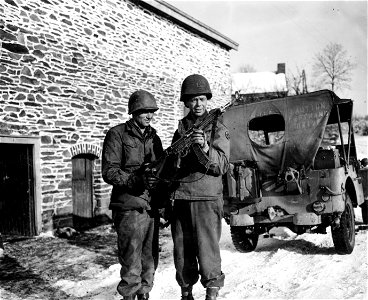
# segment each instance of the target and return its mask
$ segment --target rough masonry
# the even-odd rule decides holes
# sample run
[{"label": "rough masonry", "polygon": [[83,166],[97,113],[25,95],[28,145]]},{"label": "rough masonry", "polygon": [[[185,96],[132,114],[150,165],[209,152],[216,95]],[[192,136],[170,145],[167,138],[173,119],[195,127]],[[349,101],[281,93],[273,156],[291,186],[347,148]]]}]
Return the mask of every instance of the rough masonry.
[{"label": "rough masonry", "polygon": [[41,138],[40,165],[42,199],[38,199],[42,206],[42,231],[52,230],[55,225],[51,221],[54,216],[70,215],[72,211],[72,160],[74,156],[83,153],[90,153],[95,156],[93,182],[94,209],[97,215],[106,213],[109,201],[110,187],[102,181],[100,169],[100,154],[104,136],[109,128],[128,119],[127,103],[130,93],[140,88],[148,90],[156,96],[160,108],[152,125],[157,129],[165,147],[169,145],[178,120],[183,116],[183,107],[179,101],[180,83],[189,74],[200,73],[208,78],[213,90],[214,98],[209,105],[216,107],[230,100],[230,64],[229,49],[182,26],[169,18],[140,5],[139,1],[109,0],[84,0],[79,1],[57,0],[0,0],[0,135],[18,136],[37,136]]}]

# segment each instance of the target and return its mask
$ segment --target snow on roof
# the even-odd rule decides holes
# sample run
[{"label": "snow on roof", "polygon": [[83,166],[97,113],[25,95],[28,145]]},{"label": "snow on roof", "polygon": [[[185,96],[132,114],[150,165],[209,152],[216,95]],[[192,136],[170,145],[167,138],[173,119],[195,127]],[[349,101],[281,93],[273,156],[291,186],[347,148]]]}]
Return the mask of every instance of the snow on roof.
[{"label": "snow on roof", "polygon": [[267,93],[276,92],[287,92],[286,77],[284,73],[276,74],[272,72],[255,72],[253,73],[234,73],[231,75],[232,81],[232,94],[238,91],[240,95],[241,94]]}]

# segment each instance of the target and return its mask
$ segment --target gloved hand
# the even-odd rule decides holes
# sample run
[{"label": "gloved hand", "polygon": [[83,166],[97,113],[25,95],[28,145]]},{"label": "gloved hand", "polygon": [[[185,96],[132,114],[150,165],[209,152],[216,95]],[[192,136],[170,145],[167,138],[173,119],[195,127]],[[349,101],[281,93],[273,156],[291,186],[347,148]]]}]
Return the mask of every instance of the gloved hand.
[{"label": "gloved hand", "polygon": [[191,137],[191,142],[194,144],[199,144],[202,148],[204,152],[207,152],[209,148],[206,137],[206,135],[203,130],[198,129],[194,129],[192,134]]},{"label": "gloved hand", "polygon": [[127,181],[127,186],[130,191],[135,193],[136,194],[142,194],[145,188],[144,177],[133,173],[133,174],[130,175]]},{"label": "gloved hand", "polygon": [[154,169],[150,171],[144,173],[144,184],[146,189],[151,190],[155,189],[159,181],[159,180],[154,174],[155,169],[154,171]]}]

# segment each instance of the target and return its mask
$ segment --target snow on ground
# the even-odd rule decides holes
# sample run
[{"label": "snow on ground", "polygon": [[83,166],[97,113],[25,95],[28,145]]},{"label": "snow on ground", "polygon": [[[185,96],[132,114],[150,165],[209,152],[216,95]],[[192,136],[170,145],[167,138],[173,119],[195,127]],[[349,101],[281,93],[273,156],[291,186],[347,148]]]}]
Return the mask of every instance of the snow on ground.
[{"label": "snow on ground", "polygon": [[[241,253],[236,251],[232,243],[229,226],[223,222],[223,233],[220,243],[222,262],[222,269],[226,276],[225,285],[220,291],[219,300],[268,299],[367,299],[367,231],[359,231],[356,235],[356,243],[353,253],[349,255],[339,255],[335,253],[330,231],[325,234],[305,234],[298,236],[286,228],[277,228],[270,230],[275,236],[271,238],[261,236],[256,251],[249,253]],[[66,241],[45,237],[38,237],[38,243],[46,243],[51,247],[32,259],[31,263],[27,265],[28,257],[18,257],[15,252],[11,252],[9,243],[7,260],[17,261],[18,280],[31,280],[28,287],[15,281],[12,288],[0,286],[0,299],[9,300],[64,299],[103,300],[115,300],[122,299],[115,290],[119,280],[120,266],[111,258],[115,251],[115,233],[105,234],[110,246],[100,244],[103,240],[95,239],[93,245]],[[161,243],[160,262],[156,274],[154,287],[150,295],[151,300],[180,300],[180,290],[175,280],[175,273],[172,254],[172,242],[169,229],[163,229],[161,233]],[[194,288],[194,299],[205,299],[205,290],[198,282]],[[360,209],[355,210],[357,221],[361,221]],[[33,251],[34,243],[23,245]],[[55,272],[51,272],[48,268],[55,268]],[[2,273],[9,278],[10,273]],[[38,286],[32,284],[33,279]],[[39,273],[42,269],[46,273]],[[25,287],[29,292],[24,291]]]},{"label": "snow on ground", "polygon": [[[228,225],[224,224],[223,236],[221,240],[221,250],[223,270],[226,276],[225,286],[221,289],[219,299],[237,300],[246,299],[348,299],[367,299],[367,288],[366,284],[367,276],[367,234],[357,234],[357,244],[355,250],[351,255],[343,256],[335,254],[331,235],[309,234],[297,236],[287,229],[279,228],[273,231],[278,235],[274,238],[260,239],[259,244],[255,252],[249,253],[238,253],[233,246]],[[155,286],[152,292],[152,299],[180,299],[179,290],[174,280],[175,269],[171,266],[158,269]],[[194,289],[194,299],[204,299],[204,290],[198,282]]]},{"label": "snow on ground", "polygon": [[[318,234],[305,234],[298,236],[286,228],[276,228],[270,231],[276,235],[272,238],[260,238],[256,251],[249,253],[240,253],[236,251],[232,243],[229,226],[224,222],[223,227],[223,234],[220,242],[223,271],[226,276],[225,285],[220,291],[219,300],[266,299],[367,299],[367,232],[359,232],[356,236],[356,244],[353,253],[349,255],[339,255],[335,253],[331,235],[329,231],[326,235]],[[62,280],[57,283],[58,287],[68,294],[85,299],[96,300],[110,299],[114,300],[121,299],[116,291],[116,286],[119,280],[119,265],[115,264],[106,270],[94,275],[93,279],[77,282]],[[175,280],[175,271],[171,252],[172,246],[169,230],[167,230],[164,253],[169,253],[166,257],[162,257],[156,274],[154,287],[150,295],[151,300],[163,300],[180,299],[180,290]],[[194,288],[194,299],[205,299],[205,290],[198,282]],[[357,218],[361,220],[360,210],[356,210]]]}]

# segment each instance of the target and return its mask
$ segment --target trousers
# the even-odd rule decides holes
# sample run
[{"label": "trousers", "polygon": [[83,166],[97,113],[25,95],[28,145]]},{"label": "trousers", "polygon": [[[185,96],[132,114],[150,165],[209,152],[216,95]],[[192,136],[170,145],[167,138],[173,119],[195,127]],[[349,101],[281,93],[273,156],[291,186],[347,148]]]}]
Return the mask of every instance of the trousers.
[{"label": "trousers", "polygon": [[158,258],[159,246],[158,242],[159,228],[159,219],[158,214],[147,210],[143,210],[113,211],[113,220],[117,233],[118,253],[118,257],[121,267],[120,274],[121,280],[118,285],[117,289],[120,295],[125,296],[133,295],[134,293],[143,294],[150,292],[153,286],[154,274],[158,264]]},{"label": "trousers", "polygon": [[194,285],[200,277],[200,282],[205,288],[210,287],[223,287],[225,276],[221,270],[221,260],[219,242],[221,235],[223,211],[223,202],[220,198],[219,200],[197,201],[179,200],[175,200],[173,211],[173,219],[171,225],[172,234],[174,245],[174,262],[176,270],[176,279],[180,287],[186,287]]}]

